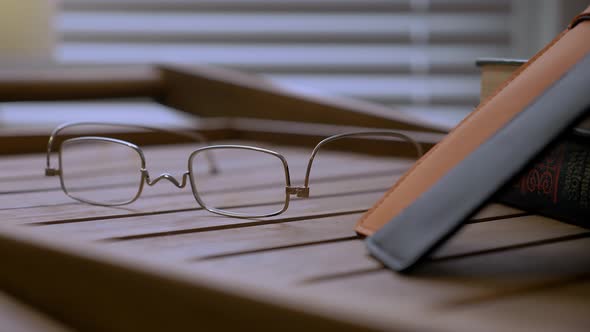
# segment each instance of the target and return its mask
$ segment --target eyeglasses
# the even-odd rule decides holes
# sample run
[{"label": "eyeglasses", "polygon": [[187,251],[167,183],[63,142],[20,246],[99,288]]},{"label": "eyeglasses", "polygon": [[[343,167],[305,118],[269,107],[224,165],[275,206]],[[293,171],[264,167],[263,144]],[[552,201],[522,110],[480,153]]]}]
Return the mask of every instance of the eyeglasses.
[{"label": "eyeglasses", "polygon": [[[129,204],[138,199],[142,192],[145,184],[153,186],[164,178],[178,188],[184,188],[189,182],[196,201],[201,207],[213,213],[225,216],[243,218],[255,218],[279,215],[287,210],[291,197],[309,198],[309,183],[310,175],[314,159],[321,147],[330,142],[344,138],[359,137],[375,137],[382,136],[411,143],[415,149],[417,157],[421,157],[423,152],[420,144],[408,136],[391,130],[378,130],[351,132],[331,136],[319,142],[312,151],[308,161],[303,186],[292,186],[287,160],[282,154],[264,148],[241,145],[208,145],[204,137],[198,133],[174,131],[146,126],[88,122],[67,123],[54,129],[48,140],[45,176],[60,176],[61,187],[65,194],[75,200],[85,203],[102,206],[119,206]],[[51,155],[56,138],[63,130],[79,126],[101,126],[134,128],[140,130],[160,132],[181,136],[205,145],[193,151],[188,158],[188,170],[183,173],[180,181],[167,172],[152,179],[146,165],[146,160],[143,150],[133,143],[115,138],[95,136],[81,136],[63,140],[58,149],[59,168],[52,168],[51,163]],[[263,193],[274,202],[279,198],[284,202],[278,207],[274,204],[262,206],[254,213],[242,207],[248,206],[248,190],[252,192],[264,187]],[[218,184],[237,184],[237,179],[248,179],[249,184],[244,187],[233,189],[240,189],[240,199],[236,200],[236,196],[229,193],[224,194],[214,190]],[[245,171],[231,166],[245,160],[249,162],[248,166],[260,172],[261,178],[252,177],[248,174],[240,174]]]}]

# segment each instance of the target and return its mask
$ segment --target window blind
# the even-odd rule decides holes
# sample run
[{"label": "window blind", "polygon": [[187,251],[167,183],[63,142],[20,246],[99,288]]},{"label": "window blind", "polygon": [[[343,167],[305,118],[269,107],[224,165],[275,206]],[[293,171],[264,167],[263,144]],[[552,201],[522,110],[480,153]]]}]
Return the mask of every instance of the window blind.
[{"label": "window blind", "polygon": [[207,0],[64,0],[58,24],[62,37],[57,54],[58,61],[65,63],[134,63],[167,62],[218,65],[261,74],[283,87],[330,95],[342,95],[381,103],[419,116],[436,117],[442,121],[455,122],[469,112],[478,102],[480,76],[473,63],[477,57],[506,56],[510,54],[510,21],[511,7],[508,0]]}]

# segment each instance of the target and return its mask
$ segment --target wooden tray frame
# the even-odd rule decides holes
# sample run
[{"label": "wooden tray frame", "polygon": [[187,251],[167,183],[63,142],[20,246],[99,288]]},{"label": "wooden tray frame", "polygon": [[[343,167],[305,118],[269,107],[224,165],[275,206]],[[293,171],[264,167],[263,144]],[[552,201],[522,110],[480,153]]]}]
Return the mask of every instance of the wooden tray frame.
[{"label": "wooden tray frame", "polygon": [[[99,100],[109,98],[149,98],[168,107],[199,116],[201,120],[194,126],[212,140],[241,138],[279,141],[284,144],[311,144],[328,135],[344,131],[371,128],[389,128],[411,133],[428,148],[441,139],[442,135],[448,128],[432,123],[425,123],[386,107],[370,103],[344,98],[309,96],[281,89],[259,77],[219,68],[176,66],[121,66],[106,67],[89,66],[81,67],[62,67],[0,71],[0,102],[29,101]],[[13,154],[39,152],[43,151],[49,131],[1,128],[0,139],[5,142],[0,148],[0,154]],[[125,136],[143,144],[162,144],[180,142],[177,138],[146,133],[140,134],[127,133]],[[293,123],[288,122],[295,122],[316,125],[298,126],[299,130],[293,130]],[[400,152],[405,154],[409,149],[402,144]],[[386,150],[372,148],[373,152]]]}]

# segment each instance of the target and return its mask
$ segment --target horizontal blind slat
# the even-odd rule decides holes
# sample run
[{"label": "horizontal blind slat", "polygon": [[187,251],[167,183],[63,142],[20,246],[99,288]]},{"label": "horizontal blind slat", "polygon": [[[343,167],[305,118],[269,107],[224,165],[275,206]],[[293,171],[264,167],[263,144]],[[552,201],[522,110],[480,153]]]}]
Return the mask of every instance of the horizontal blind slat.
[{"label": "horizontal blind slat", "polygon": [[115,12],[93,13],[72,12],[61,14],[59,21],[59,31],[66,33],[110,33],[115,34],[119,32],[134,33],[138,35],[158,33],[162,35],[171,34],[253,34],[335,34],[362,34],[366,35],[381,34],[408,34],[417,29],[424,29],[428,32],[442,34],[483,35],[509,33],[508,20],[505,15],[479,13],[470,15],[452,14],[423,15],[419,14],[391,14],[369,13],[345,14],[319,14],[315,13],[299,14],[237,14],[199,13],[119,13]]},{"label": "horizontal blind slat", "polygon": [[145,43],[127,44],[99,43],[65,43],[60,44],[57,54],[59,60],[66,62],[82,62],[86,61],[103,63],[124,62],[157,62],[208,63],[222,65],[238,64],[255,66],[259,65],[296,66],[303,68],[307,66],[361,66],[365,64],[372,66],[417,66],[422,64],[440,66],[454,66],[463,64],[474,67],[474,58],[482,56],[496,56],[508,51],[507,47],[461,45],[449,46],[401,46],[371,45],[332,45],[328,46],[309,44],[255,44],[245,45],[223,44],[201,44],[197,45]]},{"label": "horizontal blind slat", "polygon": [[[415,9],[412,0],[296,0],[251,0],[247,1],[239,0],[109,0],[63,0],[63,7],[66,11],[75,10],[101,11],[106,10],[131,11],[142,10],[151,11],[174,10],[193,10],[198,11],[209,10],[242,12],[251,10],[258,11],[286,11],[290,12],[303,11],[334,12],[343,12],[363,10],[411,11]],[[428,10],[446,12],[452,11],[459,12],[483,11],[492,12],[509,12],[511,4],[509,0],[481,0],[477,1],[467,0],[430,0]]]},{"label": "horizontal blind slat", "polygon": [[507,43],[509,32],[507,19],[505,15],[479,13],[471,15],[446,14],[432,15],[363,13],[351,14],[320,14],[316,13],[296,14],[266,14],[260,13],[242,14],[190,13],[171,12],[154,14],[139,12],[126,14],[110,12],[97,14],[93,13],[74,12],[61,15],[59,22],[59,28],[65,41],[136,42],[160,42],[164,43],[177,42],[193,43],[198,42],[230,42],[243,44],[253,42],[300,42],[311,41],[325,43],[357,42],[406,43],[411,42],[415,36],[427,36],[429,42],[453,42],[464,41],[474,43]]}]

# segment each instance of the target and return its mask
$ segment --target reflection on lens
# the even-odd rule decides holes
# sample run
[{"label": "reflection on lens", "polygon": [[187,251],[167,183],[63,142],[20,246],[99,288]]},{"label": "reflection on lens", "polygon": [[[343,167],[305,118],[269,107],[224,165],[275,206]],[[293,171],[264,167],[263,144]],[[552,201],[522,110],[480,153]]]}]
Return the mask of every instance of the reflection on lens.
[{"label": "reflection on lens", "polygon": [[128,203],[134,199],[139,192],[142,180],[141,171],[141,158],[138,152],[121,141],[83,137],[63,141],[60,152],[60,164],[62,184],[67,194],[76,199],[95,204],[108,205],[116,205]]},{"label": "reflection on lens", "polygon": [[[282,160],[278,156],[257,150],[240,148],[217,148],[202,150],[191,156],[189,168],[191,173],[191,181],[195,192],[195,196],[205,207],[222,211],[228,213],[251,217],[259,217],[280,212],[286,207],[286,171]],[[210,175],[206,154],[210,154],[216,162],[219,172]]]}]

